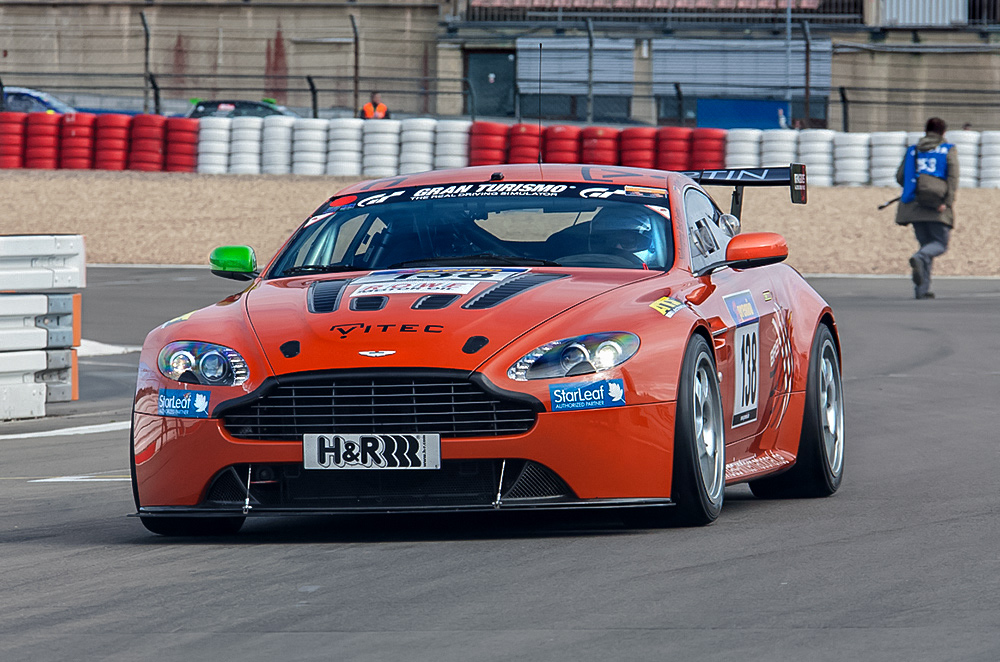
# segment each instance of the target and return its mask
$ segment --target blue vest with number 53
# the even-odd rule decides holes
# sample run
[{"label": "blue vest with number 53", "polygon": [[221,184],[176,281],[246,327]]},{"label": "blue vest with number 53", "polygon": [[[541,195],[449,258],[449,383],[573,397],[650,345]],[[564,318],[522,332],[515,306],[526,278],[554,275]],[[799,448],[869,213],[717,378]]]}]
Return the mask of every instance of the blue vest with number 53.
[{"label": "blue vest with number 53", "polygon": [[901,202],[906,203],[912,202],[915,198],[917,179],[918,174],[926,174],[943,179],[947,179],[948,173],[947,156],[949,151],[953,148],[953,144],[943,143],[928,151],[916,152],[916,145],[909,147],[904,161],[903,188]]}]

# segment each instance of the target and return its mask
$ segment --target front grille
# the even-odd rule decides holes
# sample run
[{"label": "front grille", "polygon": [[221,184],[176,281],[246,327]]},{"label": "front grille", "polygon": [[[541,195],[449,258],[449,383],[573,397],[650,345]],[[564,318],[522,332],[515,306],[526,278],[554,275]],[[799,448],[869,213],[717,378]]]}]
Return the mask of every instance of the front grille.
[{"label": "front grille", "polygon": [[[373,507],[400,508],[488,506],[495,501],[501,473],[502,459],[478,459],[474,460],[444,460],[439,470],[305,470],[298,464],[253,465],[252,470],[247,464],[230,466],[218,476],[208,490],[205,505],[215,507],[238,507],[243,505],[247,496],[247,479],[250,474],[250,504],[258,511],[273,508],[343,509]],[[519,503],[573,500],[576,496],[560,477],[543,465],[526,460],[506,460],[501,501],[513,505]]]},{"label": "front grille", "polygon": [[359,375],[338,375],[327,373],[315,376],[301,377],[266,388],[262,396],[231,406],[223,406],[221,414],[225,428],[233,436],[241,439],[298,441],[306,434],[407,434],[439,434],[443,437],[489,437],[524,433],[535,424],[537,407],[530,402],[488,392],[477,384],[461,378],[367,374]]}]

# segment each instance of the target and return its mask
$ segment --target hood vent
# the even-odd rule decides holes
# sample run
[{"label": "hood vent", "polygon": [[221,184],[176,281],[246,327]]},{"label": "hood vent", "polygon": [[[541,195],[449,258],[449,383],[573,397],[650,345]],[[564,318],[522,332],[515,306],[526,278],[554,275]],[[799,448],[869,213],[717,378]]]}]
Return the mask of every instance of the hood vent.
[{"label": "hood vent", "polygon": [[443,294],[438,294],[434,295],[428,295],[420,298],[412,305],[412,309],[436,310],[445,308],[461,297],[459,295]]},{"label": "hood vent", "polygon": [[528,272],[521,276],[514,277],[498,284],[480,294],[464,305],[464,309],[483,309],[493,307],[529,289],[548,282],[565,277],[565,274],[534,273]]},{"label": "hood vent", "polygon": [[315,282],[310,286],[307,298],[308,300],[308,310],[312,313],[328,313],[333,312],[337,309],[341,295],[345,286],[350,281],[344,280],[329,280]]},{"label": "hood vent", "polygon": [[354,311],[368,312],[381,310],[386,304],[389,298],[382,296],[363,296],[352,299],[350,309]]}]

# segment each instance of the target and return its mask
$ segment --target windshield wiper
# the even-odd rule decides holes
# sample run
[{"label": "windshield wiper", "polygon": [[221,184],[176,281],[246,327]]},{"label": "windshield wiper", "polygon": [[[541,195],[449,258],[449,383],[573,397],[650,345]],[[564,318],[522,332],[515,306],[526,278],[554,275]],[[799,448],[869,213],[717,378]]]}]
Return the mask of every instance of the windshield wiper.
[{"label": "windshield wiper", "polygon": [[387,268],[397,268],[413,266],[438,265],[446,266],[463,265],[499,265],[526,266],[550,266],[557,267],[562,265],[556,262],[543,259],[500,255],[489,253],[482,253],[473,255],[429,258],[405,261],[391,265]]},{"label": "windshield wiper", "polygon": [[326,273],[352,271],[365,271],[369,268],[355,265],[335,265],[308,264],[293,266],[283,270],[281,275],[286,276],[307,273]]}]

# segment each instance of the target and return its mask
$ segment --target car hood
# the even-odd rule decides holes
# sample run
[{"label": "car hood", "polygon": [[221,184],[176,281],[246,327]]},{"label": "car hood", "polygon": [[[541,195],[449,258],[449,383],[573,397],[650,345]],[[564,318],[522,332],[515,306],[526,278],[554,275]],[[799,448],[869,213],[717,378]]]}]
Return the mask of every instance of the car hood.
[{"label": "car hood", "polygon": [[331,369],[422,367],[473,370],[497,351],[543,322],[583,302],[629,284],[663,274],[655,271],[614,269],[504,268],[472,269],[414,269],[265,280],[249,291],[245,299],[249,320],[275,374]]}]

